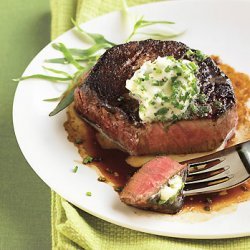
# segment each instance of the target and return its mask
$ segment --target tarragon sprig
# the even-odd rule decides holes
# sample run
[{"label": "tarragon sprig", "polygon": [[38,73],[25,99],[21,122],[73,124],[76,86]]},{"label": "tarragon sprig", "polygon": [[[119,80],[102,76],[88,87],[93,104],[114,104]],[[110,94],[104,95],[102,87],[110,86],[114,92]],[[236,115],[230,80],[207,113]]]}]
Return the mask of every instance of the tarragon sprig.
[{"label": "tarragon sprig", "polygon": [[[81,28],[77,22],[72,19],[72,23],[74,24],[76,31],[82,35],[85,42],[86,40],[92,44],[89,48],[85,49],[73,48],[69,48],[62,43],[52,44],[52,47],[62,53],[63,57],[46,59],[45,63],[62,64],[70,64],[74,66],[76,70],[74,74],[72,75],[66,72],[48,67],[42,67],[46,70],[57,75],[36,74],[22,77],[18,79],[14,79],[14,81],[26,80],[31,78],[48,80],[52,82],[61,83],[65,83],[68,85],[66,90],[58,97],[46,99],[43,101],[59,101],[59,102],[53,111],[48,115],[53,116],[71,104],[74,99],[74,91],[79,83],[79,77],[83,74],[89,71],[103,53],[108,49],[116,45],[115,43],[108,40],[101,34],[87,32]],[[134,23],[132,31],[125,42],[130,41],[136,34],[141,34],[149,38],[162,39],[167,39],[175,37],[182,33],[173,33],[165,31],[160,33],[156,31],[151,33],[147,33],[143,32],[143,28],[144,28],[158,24],[167,25],[171,25],[175,22],[156,20],[145,20],[143,16]],[[122,14],[125,16],[129,15],[126,1],[122,0]]]},{"label": "tarragon sprig", "polygon": [[170,21],[165,21],[157,20],[153,21],[145,20],[143,16],[141,16],[135,23],[133,29],[131,33],[127,39],[126,41],[130,41],[133,36],[137,33],[138,33],[139,28],[140,29],[142,29],[146,27],[158,24],[165,24],[163,25],[175,24],[174,22]]}]

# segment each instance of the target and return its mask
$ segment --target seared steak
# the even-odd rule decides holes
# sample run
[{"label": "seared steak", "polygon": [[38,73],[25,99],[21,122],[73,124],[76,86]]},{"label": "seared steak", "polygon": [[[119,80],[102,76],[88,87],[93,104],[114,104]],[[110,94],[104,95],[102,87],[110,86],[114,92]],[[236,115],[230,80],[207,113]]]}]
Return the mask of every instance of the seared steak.
[{"label": "seared steak", "polygon": [[[237,116],[235,104],[235,98],[231,83],[228,77],[221,71],[210,57],[201,58],[195,53],[190,56],[187,52],[191,49],[182,43],[174,41],[166,41],[147,40],[138,42],[131,42],[116,46],[106,51],[93,68],[80,87],[75,90],[75,108],[79,115],[116,142],[119,146],[132,155],[136,155],[166,153],[192,153],[212,150],[218,147],[235,127],[237,123]],[[165,123],[161,122],[145,123],[140,120],[139,115],[139,105],[138,101],[129,95],[129,91],[125,88],[126,80],[131,78],[136,70],[140,68],[144,62],[149,60],[154,61],[158,56],[162,57],[167,56],[172,56],[176,59],[187,59],[191,61],[195,61],[199,67],[198,73],[196,75],[200,88],[200,93],[205,99],[198,98],[195,102],[196,110],[189,110],[188,115],[180,120]]]},{"label": "seared steak", "polygon": [[165,213],[176,213],[182,208],[183,202],[183,184],[175,195],[166,202],[161,200],[161,190],[169,184],[169,180],[174,176],[179,175],[182,183],[186,182],[185,181],[186,175],[186,166],[174,161],[168,157],[157,157],[147,163],[136,172],[131,178],[126,185],[123,190],[120,194],[120,200],[129,205],[144,209],[148,209]]}]

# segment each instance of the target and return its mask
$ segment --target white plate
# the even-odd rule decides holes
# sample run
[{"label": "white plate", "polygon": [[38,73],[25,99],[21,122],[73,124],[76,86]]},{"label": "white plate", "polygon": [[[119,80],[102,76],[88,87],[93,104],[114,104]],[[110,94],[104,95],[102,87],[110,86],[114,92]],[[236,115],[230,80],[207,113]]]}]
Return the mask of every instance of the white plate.
[{"label": "white plate", "polygon": [[[66,119],[65,111],[54,117],[48,117],[49,112],[53,109],[55,104],[41,101],[47,98],[59,95],[59,88],[47,81],[39,80],[28,80],[21,82],[18,86],[15,96],[13,112],[13,117],[16,136],[21,149],[29,164],[45,183],[63,197],[78,207],[95,216],[121,226],[140,231],[154,234],[184,238],[225,238],[250,235],[250,202],[241,203],[235,208],[231,208],[226,212],[215,213],[211,216],[204,218],[197,213],[172,216],[137,210],[120,203],[118,196],[108,184],[97,182],[97,174],[93,169],[86,167],[80,167],[77,173],[71,173],[76,160],[80,160],[77,150],[67,139],[67,135],[62,125]],[[191,47],[199,49],[208,54],[217,54],[227,63],[239,70],[250,74],[250,34],[249,30],[250,18],[249,13],[250,1],[217,1],[184,0],[186,1],[178,1],[162,2],[144,5],[132,8],[135,12],[143,14],[147,19],[157,19],[172,20],[186,27],[188,31],[179,39]],[[95,19],[83,25],[85,29],[92,32],[103,33],[108,40],[119,41],[124,37],[120,14],[116,12]],[[36,56],[24,72],[25,75],[43,72],[42,67],[44,59],[58,57],[59,53],[54,51],[49,44]],[[62,42],[71,47],[83,47],[82,39],[71,30],[57,38],[56,42]],[[88,191],[92,192],[91,198],[84,195]]]}]

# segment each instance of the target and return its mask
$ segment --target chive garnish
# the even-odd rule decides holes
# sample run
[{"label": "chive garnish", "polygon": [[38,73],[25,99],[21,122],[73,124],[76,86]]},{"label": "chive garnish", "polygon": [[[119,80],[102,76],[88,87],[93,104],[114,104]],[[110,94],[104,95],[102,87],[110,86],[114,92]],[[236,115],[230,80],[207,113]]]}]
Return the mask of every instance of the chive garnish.
[{"label": "chive garnish", "polygon": [[100,177],[99,176],[97,180],[101,182],[106,182],[106,178],[101,176]]},{"label": "chive garnish", "polygon": [[119,193],[120,192],[123,190],[123,187],[114,187],[114,190]]},{"label": "chive garnish", "polygon": [[89,156],[86,156],[83,160],[84,165],[85,164],[90,163],[93,161],[93,157]]},{"label": "chive garnish", "polygon": [[205,207],[204,205],[204,210],[207,211],[211,211],[211,206],[207,205]]},{"label": "chive garnish", "polygon": [[86,196],[92,196],[92,193],[88,191],[87,193],[86,191]]},{"label": "chive garnish", "polygon": [[75,174],[78,170],[78,166],[74,166],[73,170],[72,170]]}]

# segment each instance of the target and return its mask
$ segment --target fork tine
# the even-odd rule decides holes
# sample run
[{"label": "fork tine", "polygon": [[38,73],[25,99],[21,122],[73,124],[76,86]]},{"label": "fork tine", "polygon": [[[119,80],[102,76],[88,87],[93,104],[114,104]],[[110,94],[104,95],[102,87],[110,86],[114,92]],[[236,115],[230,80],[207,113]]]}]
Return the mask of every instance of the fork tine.
[{"label": "fork tine", "polygon": [[240,144],[233,148],[229,148],[225,150],[206,157],[200,158],[198,163],[193,161],[189,162],[188,175],[184,189],[184,194],[185,196],[216,192],[232,188],[245,182],[250,176],[250,142],[246,142],[248,143]]},{"label": "fork tine", "polygon": [[[234,179],[225,177],[224,178],[219,180],[221,182],[218,184],[219,183],[215,184],[211,183],[211,185],[200,187],[194,184],[190,185],[190,187],[188,187],[189,185],[188,183],[185,187],[185,189],[183,192],[184,196],[188,196],[195,195],[204,194],[214,192],[212,193],[218,192],[232,188],[241,184],[247,180],[247,178],[240,181],[236,183],[230,183],[230,180]],[[212,189],[211,191],[211,187],[213,187]]]},{"label": "fork tine", "polygon": [[205,178],[206,178],[205,176],[210,176],[210,173],[212,176],[214,172],[217,172],[224,169],[225,172],[227,170],[231,167],[228,165],[223,164],[220,164],[216,165],[210,168],[206,168],[204,169],[198,170],[195,172],[188,172],[188,176],[193,178],[194,179],[198,178],[198,176],[200,176],[204,175],[204,179]]},{"label": "fork tine", "polygon": [[232,178],[233,176],[234,175],[230,175],[227,173],[223,172],[221,173],[216,175],[209,178],[207,178],[203,180],[198,180],[186,182],[186,185],[195,185],[210,186],[214,185],[218,183],[221,183],[221,180],[225,180],[224,179],[228,180]]},{"label": "fork tine", "polygon": [[214,185],[223,183],[227,181],[231,178],[232,178],[232,176],[228,177],[230,176],[222,176],[222,177],[207,181],[202,181],[191,183],[186,184],[185,189],[186,190],[195,190],[196,192],[196,189],[210,187]]},{"label": "fork tine", "polygon": [[213,163],[217,164],[218,161],[221,161],[225,159],[221,157],[222,158],[216,158],[205,161],[198,162],[194,162],[189,164],[189,167],[195,167],[201,165],[203,165]]},{"label": "fork tine", "polygon": [[203,181],[210,181],[215,180],[219,178],[228,176],[230,174],[229,167],[230,166],[227,166],[223,168],[224,167],[222,167],[214,169],[216,170],[210,171],[188,175],[186,180],[186,184],[190,184],[197,183]]},{"label": "fork tine", "polygon": [[190,163],[188,166],[188,175],[191,175],[205,173],[211,171],[216,170],[220,168],[221,168],[221,162],[222,164],[225,159],[224,157],[219,157],[221,158],[217,158],[207,161],[198,162],[194,163]]}]

